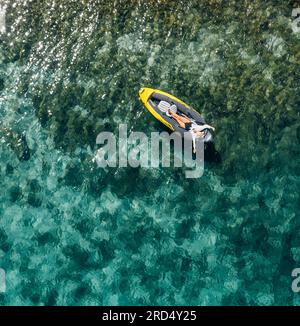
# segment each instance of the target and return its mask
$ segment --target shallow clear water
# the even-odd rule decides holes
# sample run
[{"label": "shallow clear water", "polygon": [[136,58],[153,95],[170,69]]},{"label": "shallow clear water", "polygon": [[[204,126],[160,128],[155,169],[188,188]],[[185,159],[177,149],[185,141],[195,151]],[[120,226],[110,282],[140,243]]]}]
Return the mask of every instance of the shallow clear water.
[{"label": "shallow clear water", "polygon": [[[6,271],[6,293],[0,293],[0,303],[4,305],[132,305],[300,305],[300,296],[291,291],[291,271],[300,265],[300,196],[299,144],[300,140],[299,101],[300,35],[291,30],[292,11],[298,1],[218,1],[212,0],[162,1],[65,1],[46,0],[42,1],[1,0],[6,6],[6,33],[0,36],[0,186],[0,267]],[[119,123],[126,122],[132,130],[149,132],[166,130],[149,115],[139,102],[137,94],[141,86],[155,87],[173,93],[198,109],[216,129],[216,146],[222,157],[222,163],[207,163],[202,179],[186,180],[182,169],[113,169],[106,171],[97,168],[93,162],[96,135],[103,130],[117,132]],[[30,159],[26,153],[26,142],[30,152]]]}]

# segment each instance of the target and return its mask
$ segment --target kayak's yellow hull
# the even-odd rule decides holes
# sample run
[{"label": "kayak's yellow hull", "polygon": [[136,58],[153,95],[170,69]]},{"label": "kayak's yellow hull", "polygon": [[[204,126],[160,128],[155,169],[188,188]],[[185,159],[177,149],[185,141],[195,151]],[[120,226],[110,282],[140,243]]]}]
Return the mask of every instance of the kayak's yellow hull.
[{"label": "kayak's yellow hull", "polygon": [[174,127],[159,114],[155,111],[149,103],[149,99],[154,92],[159,94],[164,95],[182,104],[187,107],[189,107],[188,105],[179,99],[172,95],[167,93],[160,90],[149,88],[141,88],[139,92],[139,96],[141,101],[152,115],[166,126],[173,131],[175,130]]}]

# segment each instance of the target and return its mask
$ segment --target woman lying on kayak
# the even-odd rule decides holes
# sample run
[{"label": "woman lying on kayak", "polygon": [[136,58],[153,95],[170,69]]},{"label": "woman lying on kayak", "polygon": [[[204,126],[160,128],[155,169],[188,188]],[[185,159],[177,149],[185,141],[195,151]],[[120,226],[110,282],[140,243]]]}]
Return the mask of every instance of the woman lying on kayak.
[{"label": "woman lying on kayak", "polygon": [[205,134],[204,131],[206,129],[210,129],[214,131],[216,129],[215,128],[207,124],[201,125],[192,124],[194,123],[190,119],[185,116],[182,116],[169,110],[168,112],[171,117],[175,120],[176,120],[180,127],[182,128],[190,131],[192,135],[193,143],[193,148],[194,154],[196,151],[196,139],[199,138],[203,138]]}]

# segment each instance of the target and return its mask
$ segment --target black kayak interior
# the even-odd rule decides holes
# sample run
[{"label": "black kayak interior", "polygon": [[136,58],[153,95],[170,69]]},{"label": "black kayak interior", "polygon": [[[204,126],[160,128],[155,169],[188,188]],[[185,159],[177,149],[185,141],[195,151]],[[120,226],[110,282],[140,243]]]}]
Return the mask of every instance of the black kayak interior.
[{"label": "black kayak interior", "polygon": [[[175,131],[183,133],[190,129],[185,129],[180,126],[176,120],[160,110],[158,106],[161,101],[169,102],[170,106],[175,105],[177,109],[177,114],[188,117],[190,119],[195,123],[201,126],[202,125],[206,124],[204,118],[197,112],[191,108],[165,95],[158,93],[154,92],[149,99],[149,103],[154,110],[165,120],[174,127]],[[204,131],[204,142],[213,142],[212,134],[211,134],[210,130],[206,129]]]}]

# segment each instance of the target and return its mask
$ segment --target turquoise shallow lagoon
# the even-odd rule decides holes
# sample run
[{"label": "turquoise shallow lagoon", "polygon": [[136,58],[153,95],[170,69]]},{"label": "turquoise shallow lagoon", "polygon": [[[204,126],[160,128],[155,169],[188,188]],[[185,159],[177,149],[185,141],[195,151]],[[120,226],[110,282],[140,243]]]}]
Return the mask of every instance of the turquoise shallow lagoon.
[{"label": "turquoise shallow lagoon", "polygon": [[[300,266],[300,157],[299,83],[300,61],[300,33],[293,29],[292,9],[298,7],[297,1],[172,0],[117,0],[113,1],[63,0],[1,0],[0,5],[6,8],[5,23],[6,30],[0,37],[0,266],[6,272],[6,293],[0,293],[0,305],[300,305],[300,294],[291,291],[292,270]],[[182,169],[146,169],[118,168],[106,170],[98,169],[93,161],[96,151],[96,135],[102,131],[117,132],[120,123],[125,122],[133,130],[149,133],[166,129],[153,119],[138,100],[138,89],[143,86],[154,87],[173,93],[198,109],[215,128],[216,147],[222,158],[221,163],[206,163],[204,176],[199,179],[187,180]]]}]

